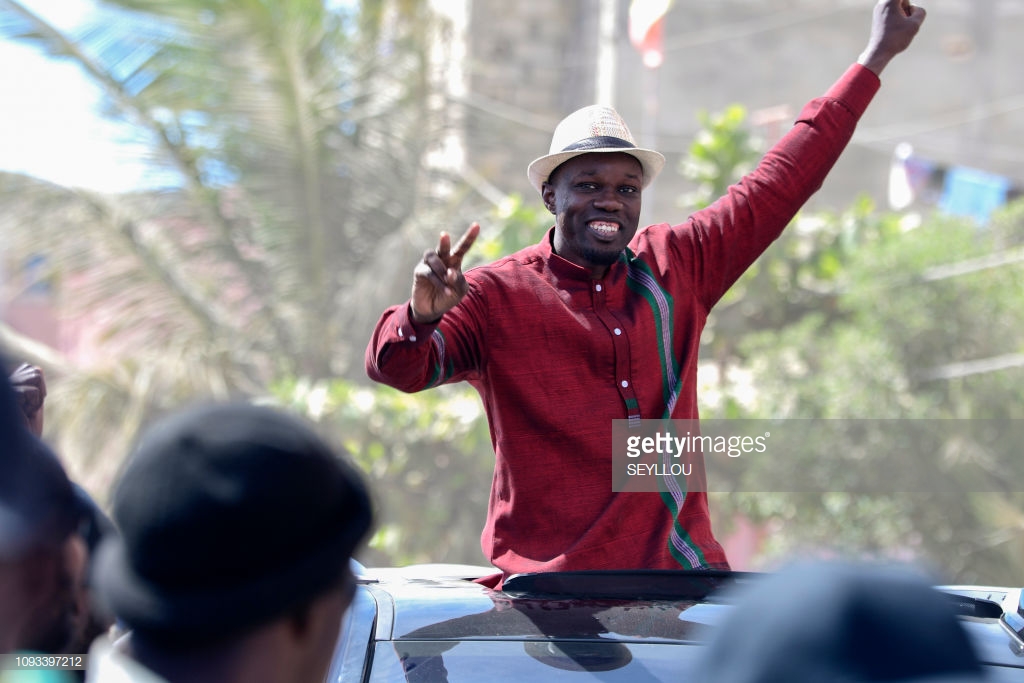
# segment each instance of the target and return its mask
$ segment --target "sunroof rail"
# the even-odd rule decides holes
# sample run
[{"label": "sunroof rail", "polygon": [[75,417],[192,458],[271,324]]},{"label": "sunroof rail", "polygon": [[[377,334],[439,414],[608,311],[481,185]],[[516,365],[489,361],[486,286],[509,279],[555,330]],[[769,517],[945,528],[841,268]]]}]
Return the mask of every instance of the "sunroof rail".
[{"label": "sunroof rail", "polygon": [[759,573],[704,569],[700,570],[599,570],[516,574],[505,580],[502,587],[505,593],[536,596],[555,596],[639,600],[702,600],[720,589],[762,577]]}]

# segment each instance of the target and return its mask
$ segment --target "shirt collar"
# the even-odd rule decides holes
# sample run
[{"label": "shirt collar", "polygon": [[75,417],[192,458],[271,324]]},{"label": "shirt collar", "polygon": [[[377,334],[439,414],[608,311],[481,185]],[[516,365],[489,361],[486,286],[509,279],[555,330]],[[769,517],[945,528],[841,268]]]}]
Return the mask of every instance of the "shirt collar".
[{"label": "shirt collar", "polygon": [[547,263],[550,270],[559,281],[573,281],[585,284],[589,287],[591,282],[602,282],[612,277],[615,271],[625,267],[626,259],[622,256],[613,264],[609,268],[603,277],[596,280],[592,278],[589,270],[566,259],[554,252],[553,245],[554,227],[551,227],[545,234],[538,246],[541,255]]}]

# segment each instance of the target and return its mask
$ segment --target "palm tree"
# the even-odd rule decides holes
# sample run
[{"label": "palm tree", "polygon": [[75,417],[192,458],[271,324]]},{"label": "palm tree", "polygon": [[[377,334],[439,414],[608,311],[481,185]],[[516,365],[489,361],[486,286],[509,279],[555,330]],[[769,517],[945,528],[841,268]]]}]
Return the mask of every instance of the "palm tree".
[{"label": "palm tree", "polygon": [[[102,485],[109,480],[137,427],[156,411],[202,396],[259,395],[284,377],[362,377],[361,355],[374,317],[385,304],[403,297],[417,234],[425,223],[451,220],[452,208],[431,194],[438,172],[423,160],[449,124],[434,82],[438,23],[423,0],[367,0],[340,5],[319,0],[105,0],[94,22],[71,33],[61,32],[15,0],[0,0],[0,36],[34,45],[54,58],[72,61],[105,91],[109,113],[131,123],[150,150],[150,162],[168,178],[164,188],[113,197],[15,175],[0,176],[3,233],[11,256],[44,251],[60,287],[61,309],[86,323],[105,359],[85,372],[45,351],[52,365],[67,372],[47,406],[60,426],[60,449]],[[38,358],[40,353],[22,345],[18,353]]]}]

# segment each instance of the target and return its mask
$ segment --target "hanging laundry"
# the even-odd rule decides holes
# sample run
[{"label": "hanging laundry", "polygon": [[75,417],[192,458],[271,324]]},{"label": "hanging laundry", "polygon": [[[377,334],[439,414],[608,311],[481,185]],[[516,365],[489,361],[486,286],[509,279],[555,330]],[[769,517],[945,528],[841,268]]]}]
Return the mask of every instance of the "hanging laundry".
[{"label": "hanging laundry", "polygon": [[1007,178],[975,169],[963,167],[951,167],[946,171],[943,193],[938,206],[948,214],[973,218],[980,225],[985,225],[995,209],[1005,204],[1010,186],[1010,182]]}]

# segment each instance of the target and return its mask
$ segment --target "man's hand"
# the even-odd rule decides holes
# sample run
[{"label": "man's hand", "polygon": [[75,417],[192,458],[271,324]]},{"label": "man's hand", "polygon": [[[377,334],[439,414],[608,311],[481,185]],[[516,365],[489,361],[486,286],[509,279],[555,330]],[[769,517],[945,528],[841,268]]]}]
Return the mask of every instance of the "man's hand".
[{"label": "man's hand", "polygon": [[911,4],[910,0],[879,0],[874,8],[872,28],[868,44],[857,61],[878,76],[893,57],[903,51],[911,44],[926,16],[925,9]]},{"label": "man's hand", "polygon": [[16,395],[17,401],[30,431],[38,437],[42,437],[43,425],[43,405],[46,395],[45,379],[42,370],[36,366],[24,363],[17,367],[9,377],[9,381]]},{"label": "man's hand", "polygon": [[459,302],[468,291],[468,285],[461,269],[463,258],[477,238],[480,228],[479,223],[473,223],[455,245],[451,247],[451,236],[446,232],[442,232],[436,249],[426,251],[421,262],[415,267],[411,303],[411,309],[413,320],[418,323],[434,322]]}]

